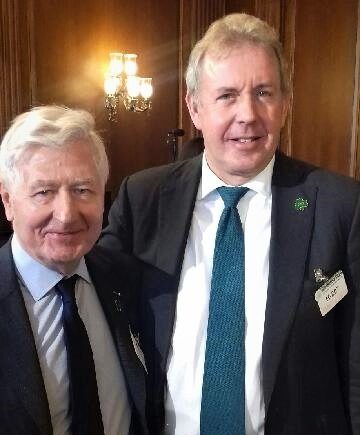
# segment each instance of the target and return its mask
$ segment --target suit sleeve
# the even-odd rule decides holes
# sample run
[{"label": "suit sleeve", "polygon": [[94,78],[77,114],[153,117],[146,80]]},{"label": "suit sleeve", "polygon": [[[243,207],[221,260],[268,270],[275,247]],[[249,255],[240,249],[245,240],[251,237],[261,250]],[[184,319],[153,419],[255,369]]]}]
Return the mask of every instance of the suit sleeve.
[{"label": "suit sleeve", "polygon": [[121,252],[132,253],[133,249],[133,226],[131,209],[128,195],[127,186],[129,178],[127,177],[121,184],[118,194],[113,203],[110,209],[108,219],[108,226],[103,230],[99,241],[99,245],[109,250],[112,254],[116,254],[116,252]]},{"label": "suit sleeve", "polygon": [[360,434],[360,198],[359,198],[350,233],[348,243],[348,249],[349,269],[348,284],[354,291],[354,312],[352,330],[350,342],[349,367],[349,388],[350,410],[353,434]]}]

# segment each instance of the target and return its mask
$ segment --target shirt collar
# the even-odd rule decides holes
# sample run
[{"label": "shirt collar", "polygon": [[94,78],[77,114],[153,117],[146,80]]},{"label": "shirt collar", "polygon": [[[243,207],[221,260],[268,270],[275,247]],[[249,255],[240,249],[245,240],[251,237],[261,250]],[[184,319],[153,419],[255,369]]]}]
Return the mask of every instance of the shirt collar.
[{"label": "shirt collar", "polygon": [[[271,196],[271,182],[275,157],[274,155],[267,166],[258,174],[253,178],[246,183],[243,184],[244,187],[247,187],[251,190],[264,196]],[[212,172],[207,163],[205,154],[204,152],[202,160],[202,174],[201,181],[199,186],[197,199],[199,200],[204,198],[208,195],[214,191],[219,187],[224,186],[229,186]]]},{"label": "shirt collar", "polygon": [[[35,301],[39,300],[61,280],[64,276],[58,272],[48,268],[29,255],[21,246],[15,234],[14,233],[11,243],[12,252],[16,268],[18,273],[18,277],[23,283],[30,293]],[[91,279],[85,263],[84,257],[82,257],[73,274],[77,274],[82,278],[89,283],[91,283]]]}]

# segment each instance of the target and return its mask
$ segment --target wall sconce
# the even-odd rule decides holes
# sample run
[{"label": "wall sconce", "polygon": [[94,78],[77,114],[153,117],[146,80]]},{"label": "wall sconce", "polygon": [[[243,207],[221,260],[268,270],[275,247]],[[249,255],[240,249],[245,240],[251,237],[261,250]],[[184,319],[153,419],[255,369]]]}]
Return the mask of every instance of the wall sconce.
[{"label": "wall sconce", "polygon": [[119,106],[122,100],[126,110],[134,112],[142,112],[151,109],[151,98],[153,93],[152,78],[143,78],[136,75],[137,69],[137,54],[110,53],[110,59],[108,68],[105,74],[104,84],[105,98],[105,107],[108,111],[108,119],[111,121],[116,121],[116,117]]}]

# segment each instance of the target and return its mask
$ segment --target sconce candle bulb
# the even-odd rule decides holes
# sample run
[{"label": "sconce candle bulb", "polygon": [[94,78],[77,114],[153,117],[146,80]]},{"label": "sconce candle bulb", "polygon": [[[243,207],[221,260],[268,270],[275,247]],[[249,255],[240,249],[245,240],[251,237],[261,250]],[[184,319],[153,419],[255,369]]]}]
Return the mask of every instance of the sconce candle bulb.
[{"label": "sconce candle bulb", "polygon": [[121,82],[119,78],[117,77],[106,74],[105,76],[104,85],[105,94],[108,95],[113,95],[117,93],[121,85]]},{"label": "sconce candle bulb", "polygon": [[153,93],[152,80],[151,78],[141,78],[140,83],[140,92],[141,96],[145,99],[150,99]]},{"label": "sconce candle bulb", "polygon": [[132,76],[136,75],[137,71],[137,55],[135,54],[125,54],[124,57],[124,64],[125,74],[128,76]]},{"label": "sconce candle bulb", "polygon": [[108,70],[108,74],[113,75],[111,76],[116,76],[120,75],[123,71],[123,54],[121,53],[111,53],[109,54],[110,58]]},{"label": "sconce candle bulb", "polygon": [[129,76],[126,81],[126,90],[128,94],[131,98],[135,98],[139,96],[140,92],[140,77],[136,76]]}]

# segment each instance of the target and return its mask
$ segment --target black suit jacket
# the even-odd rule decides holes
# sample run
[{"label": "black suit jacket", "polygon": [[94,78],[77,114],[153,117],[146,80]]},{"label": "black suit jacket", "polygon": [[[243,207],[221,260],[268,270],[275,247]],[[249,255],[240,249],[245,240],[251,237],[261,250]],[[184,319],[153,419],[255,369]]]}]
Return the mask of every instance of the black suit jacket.
[{"label": "black suit jacket", "polygon": [[[269,278],[262,353],[263,387],[266,414],[265,435],[360,435],[360,224],[359,185],[351,180],[277,154],[272,179],[272,206]],[[163,394],[166,378],[166,364],[172,336],[178,286],[182,263],[201,172],[201,156],[191,160],[144,171],[127,178],[123,183],[109,215],[109,225],[102,235],[101,244],[115,252],[120,249],[133,253],[144,262],[144,284],[142,293],[137,296],[141,301],[140,313],[133,320],[137,324],[150,369],[149,388],[152,406],[148,411],[154,433],[161,433],[164,420]],[[317,287],[314,276],[314,268],[321,268],[330,276],[340,269],[345,273],[349,294],[323,318],[314,297]],[[294,205],[297,197],[306,200],[308,206],[298,211]]]},{"label": "black suit jacket", "polygon": [[[53,434],[50,416],[48,402],[34,340],[28,316],[16,275],[9,242],[0,249],[0,292],[0,433],[8,435],[49,435]],[[115,270],[102,252],[102,248],[97,248],[97,253],[93,252],[86,256],[86,262],[104,311],[109,323],[118,352],[128,389],[128,394],[133,409],[132,430],[134,434],[148,434],[145,419],[145,372],[135,353],[129,333],[129,325],[123,311],[117,310],[113,296],[114,291],[119,292],[125,296],[128,291],[133,291],[134,283],[130,278],[136,276],[136,271],[132,272],[134,265],[126,256],[122,256]],[[118,308],[121,301],[117,300]]]}]

